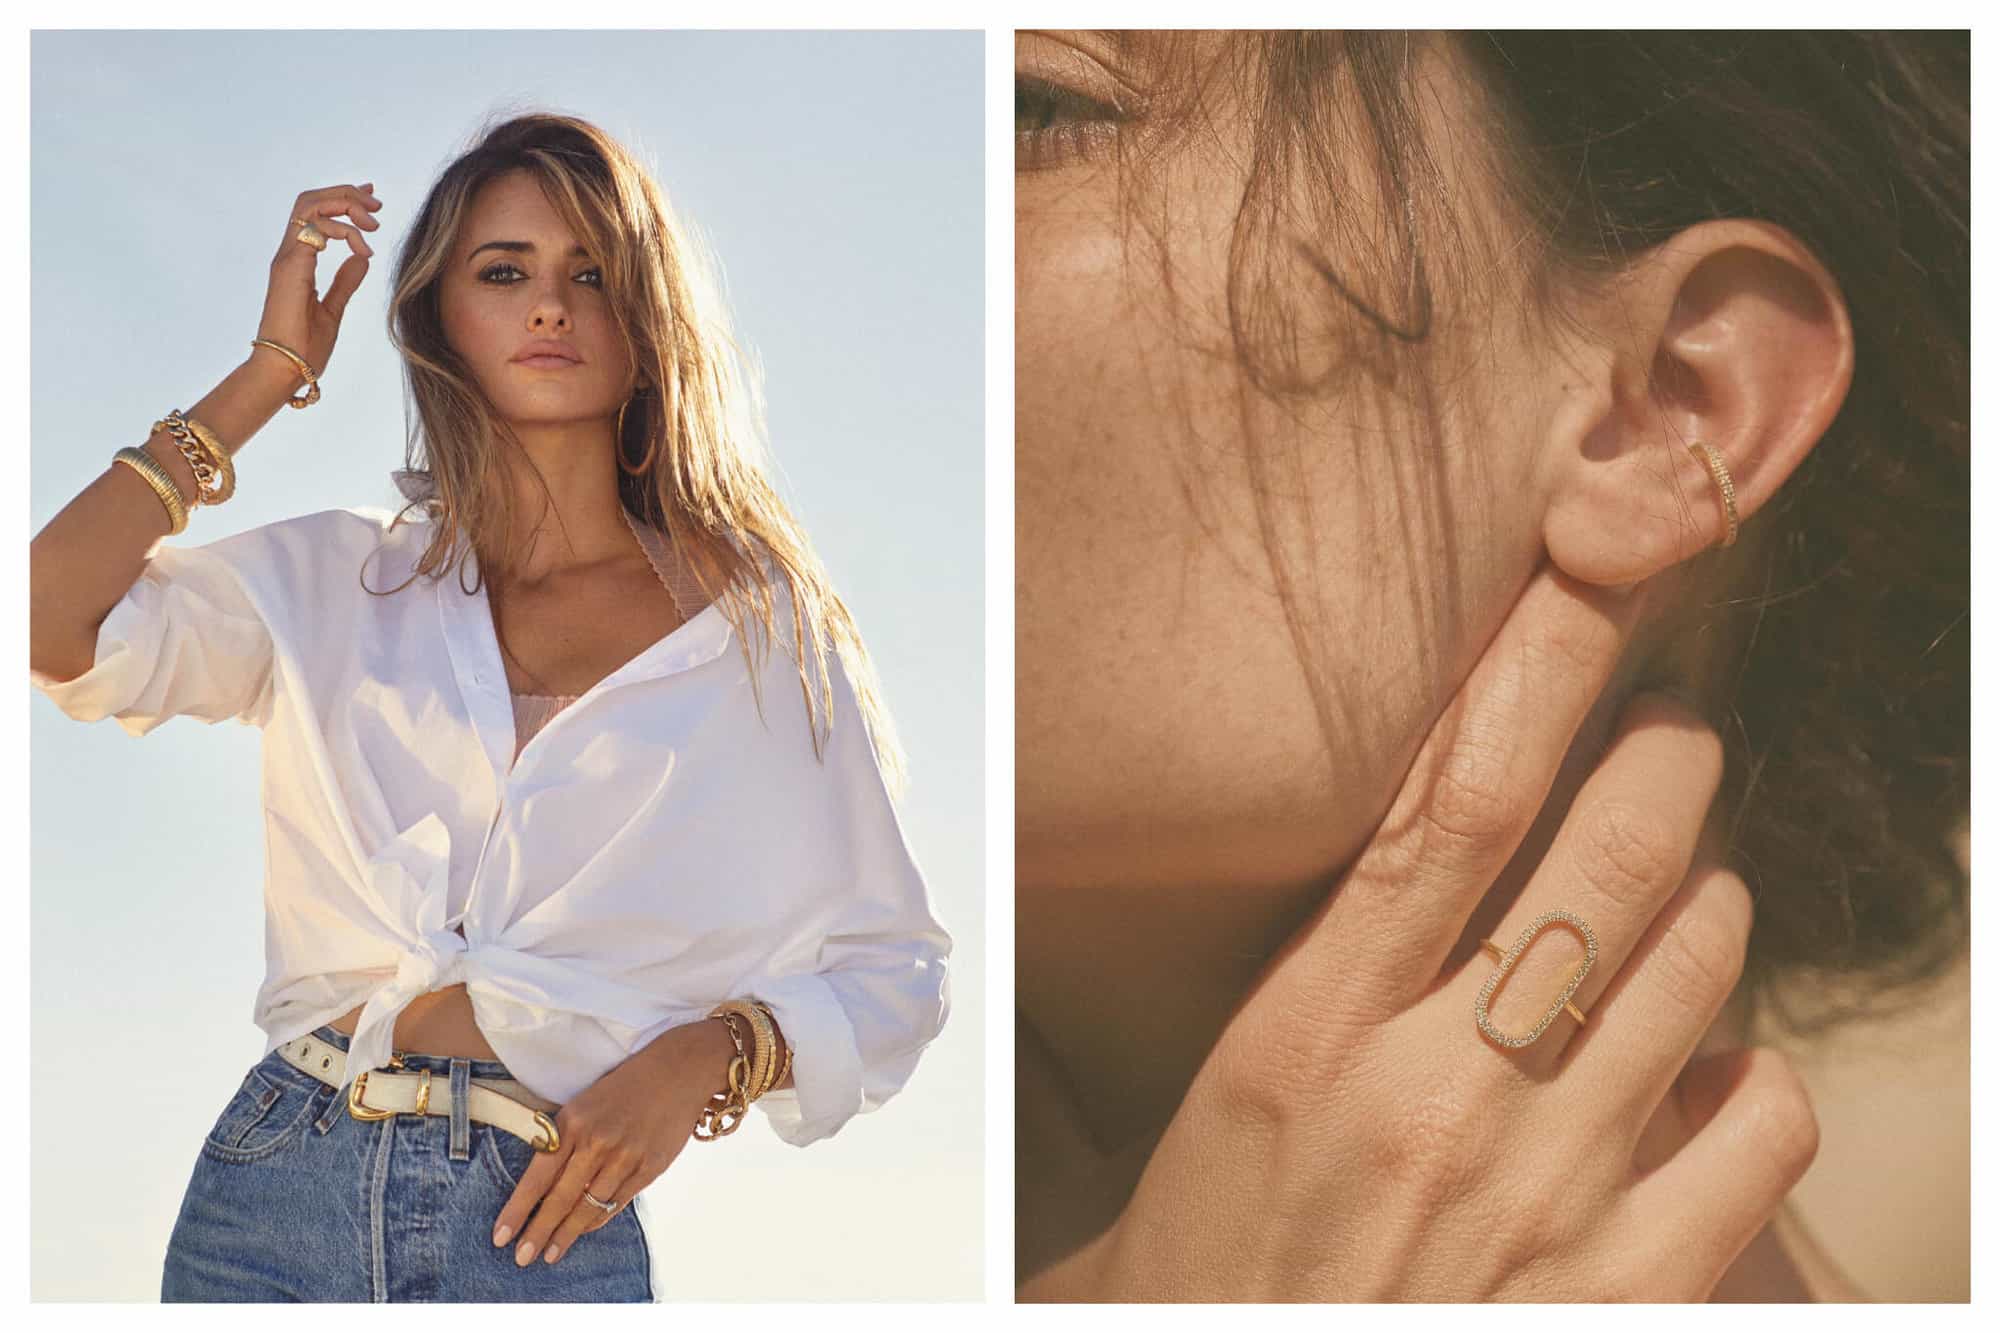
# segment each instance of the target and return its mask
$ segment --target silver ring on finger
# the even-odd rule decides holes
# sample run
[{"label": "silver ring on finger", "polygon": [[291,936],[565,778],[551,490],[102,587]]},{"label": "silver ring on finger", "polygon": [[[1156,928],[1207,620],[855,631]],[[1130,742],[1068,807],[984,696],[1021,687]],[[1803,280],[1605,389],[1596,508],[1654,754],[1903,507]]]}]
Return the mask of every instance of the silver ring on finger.
[{"label": "silver ring on finger", "polygon": [[589,1190],[585,1189],[583,1196],[584,1201],[608,1213],[616,1213],[621,1205],[619,1205],[596,1198]]},{"label": "silver ring on finger", "polygon": [[317,253],[325,251],[329,238],[312,222],[295,216],[291,221],[301,224],[301,229],[293,239],[307,245]]}]

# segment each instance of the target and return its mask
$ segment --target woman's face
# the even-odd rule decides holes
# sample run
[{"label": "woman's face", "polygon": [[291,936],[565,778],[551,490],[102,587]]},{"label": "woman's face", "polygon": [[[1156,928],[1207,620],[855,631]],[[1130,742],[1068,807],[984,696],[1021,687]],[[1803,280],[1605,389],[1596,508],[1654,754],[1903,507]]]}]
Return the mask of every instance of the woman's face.
[{"label": "woman's face", "polygon": [[[1437,290],[1427,394],[1409,373],[1390,384],[1353,356],[1340,389],[1283,408],[1246,390],[1226,321],[1230,245],[1251,137],[1235,93],[1217,90],[1201,128],[1166,141],[1121,207],[1112,138],[1145,132],[1149,38],[1069,33],[1017,37],[1017,75],[1031,82],[1017,118],[1017,869],[1021,888],[1296,886],[1339,868],[1381,817],[1419,742],[1514,601],[1542,552],[1532,444],[1554,406],[1548,355],[1494,316],[1508,294],[1459,312],[1451,290]],[[1427,132],[1455,205],[1472,197],[1452,83],[1436,57],[1426,57],[1418,78]],[[1373,254],[1335,236],[1320,247],[1344,274],[1380,274]],[[1139,105],[1134,120],[1114,128],[1091,104]],[[1324,284],[1301,283],[1297,299],[1332,309]],[[1358,190],[1374,176],[1355,162],[1349,177]],[[1383,232],[1364,207],[1360,236]]]},{"label": "woman's face", "polygon": [[[636,381],[602,287],[602,273],[594,256],[572,252],[579,243],[529,173],[513,172],[489,181],[473,196],[440,286],[440,306],[445,335],[505,419],[517,424],[550,425],[611,417],[629,396]],[[545,340],[565,345],[579,361],[555,366],[528,364],[517,359],[528,344]]]}]

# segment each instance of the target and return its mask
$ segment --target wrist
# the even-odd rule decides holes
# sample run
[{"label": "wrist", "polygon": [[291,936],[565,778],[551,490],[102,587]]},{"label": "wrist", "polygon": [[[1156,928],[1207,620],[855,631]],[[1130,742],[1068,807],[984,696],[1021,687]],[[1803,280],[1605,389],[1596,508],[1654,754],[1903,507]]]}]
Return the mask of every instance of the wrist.
[{"label": "wrist", "polygon": [[272,348],[253,345],[243,365],[261,389],[280,401],[291,398],[308,383],[292,360]]},{"label": "wrist", "polygon": [[720,1019],[703,1019],[667,1029],[641,1052],[656,1068],[662,1080],[683,1086],[691,1084],[700,1088],[703,1099],[727,1091],[729,1065],[737,1051],[726,1026]]}]

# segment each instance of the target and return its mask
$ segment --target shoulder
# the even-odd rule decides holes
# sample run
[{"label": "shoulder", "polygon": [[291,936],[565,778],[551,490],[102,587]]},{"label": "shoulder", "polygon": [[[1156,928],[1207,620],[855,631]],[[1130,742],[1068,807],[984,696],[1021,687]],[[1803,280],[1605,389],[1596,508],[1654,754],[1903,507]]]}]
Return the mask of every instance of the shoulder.
[{"label": "shoulder", "polygon": [[[397,512],[380,506],[349,506],[319,510],[265,523],[198,544],[199,549],[229,557],[258,549],[329,545],[344,549],[370,549],[387,539]],[[429,528],[429,523],[417,510],[401,526]]]},{"label": "shoulder", "polygon": [[406,577],[432,536],[433,525],[420,509],[407,512],[398,522],[398,511],[379,506],[358,505],[324,509],[269,522],[193,546],[161,544],[153,556],[171,570],[207,567],[232,574],[258,602],[287,601],[355,581],[366,565],[372,585],[388,575],[392,585]]}]

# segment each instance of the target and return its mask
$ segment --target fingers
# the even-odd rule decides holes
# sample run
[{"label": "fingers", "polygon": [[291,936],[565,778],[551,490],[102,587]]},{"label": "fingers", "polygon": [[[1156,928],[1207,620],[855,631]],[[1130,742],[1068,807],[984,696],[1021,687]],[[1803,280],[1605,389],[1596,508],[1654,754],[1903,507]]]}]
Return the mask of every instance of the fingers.
[{"label": "fingers", "polygon": [[1700,863],[1647,929],[1627,962],[1589,1016],[1589,1025],[1573,1038],[1562,1077],[1596,1093],[1608,1134],[1616,1124],[1636,1131],[1673,1085],[1674,1078],[1719,1016],[1742,974],[1754,912],[1749,890],[1740,877],[1722,867]]},{"label": "fingers", "polygon": [[[522,1234],[549,1187],[557,1178],[573,1150],[565,1138],[564,1146],[551,1153],[537,1152],[496,1219],[493,1243],[501,1245]],[[516,1263],[521,1266],[533,1261],[541,1248],[532,1237],[523,1236],[516,1247]]]},{"label": "fingers", "polygon": [[367,257],[356,255],[346,259],[336,272],[322,303],[327,312],[338,322],[342,319],[349,300],[358,288],[368,268]]},{"label": "fingers", "polygon": [[[543,1154],[533,1163],[500,1217],[502,1225],[516,1220],[510,1214],[521,1202],[534,1209],[515,1248],[515,1262],[519,1267],[535,1261],[558,1262],[576,1237],[608,1220],[631,1196],[619,1191],[630,1181],[633,1193],[646,1182],[633,1179],[637,1162],[623,1153],[595,1151],[573,1146],[564,1138],[565,1147],[554,1154]],[[610,1212],[584,1201],[586,1187],[599,1198],[617,1206]]]},{"label": "fingers", "polygon": [[592,1204],[579,1190],[576,1201],[554,1232],[545,1248],[544,1257],[549,1262],[558,1262],[577,1237],[605,1224],[631,1200],[625,1186],[632,1183],[635,1172],[607,1163],[585,1187],[591,1195],[612,1206],[608,1209]]},{"label": "fingers", "polygon": [[1306,928],[1285,964],[1340,983],[1360,1003],[1394,1013],[1426,995],[1478,901],[1499,875],[1532,824],[1580,725],[1603,690],[1630,638],[1642,598],[1632,592],[1584,585],[1546,564],[1534,575],[1488,649],[1427,737],[1382,824],[1340,884],[1324,914]]},{"label": "fingers", "polygon": [[1710,1289],[1772,1216],[1809,1167],[1819,1147],[1819,1126],[1806,1087],[1782,1055],[1770,1049],[1750,1048],[1722,1052],[1691,1064],[1682,1080],[1685,1115],[1702,1127],[1676,1157],[1631,1188],[1625,1203],[1637,1220],[1636,1234],[1647,1236],[1657,1265],[1704,1272]]},{"label": "fingers", "polygon": [[[372,212],[381,207],[381,201],[368,191],[356,186],[338,186],[301,193],[287,218],[285,238],[278,252],[280,259],[308,266],[317,259],[317,252],[296,240],[300,226],[290,218],[310,222],[331,237],[345,239],[357,256],[372,257],[373,252],[362,234],[362,227],[372,231],[381,225]],[[337,215],[351,216],[358,225],[332,220]],[[296,257],[293,251],[304,251],[304,258]]]},{"label": "fingers", "polygon": [[[1493,947],[1510,954],[1524,933],[1551,911],[1573,912],[1588,928],[1595,956],[1574,924],[1559,921],[1540,931],[1512,965],[1478,952],[1436,999],[1475,1008],[1485,987],[1500,977],[1484,1008],[1493,1027],[1508,1041],[1542,1034],[1526,1047],[1500,1046],[1511,1064],[1537,1078],[1553,1075],[1571,1042],[1594,1023],[1590,1013],[1688,873],[1710,804],[1723,776],[1722,741],[1692,708],[1666,695],[1645,693],[1628,702],[1608,750],[1576,795],[1546,857],[1492,936]],[[1689,1000],[1703,1013],[1725,997],[1705,991]],[[1564,996],[1586,1015],[1583,1029],[1563,1010]]]}]

